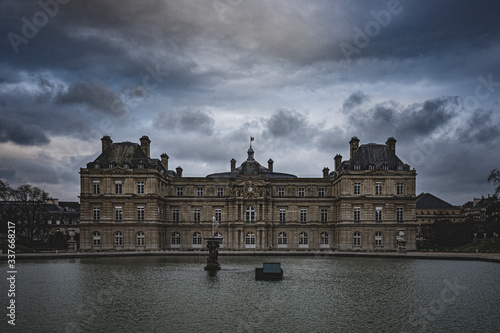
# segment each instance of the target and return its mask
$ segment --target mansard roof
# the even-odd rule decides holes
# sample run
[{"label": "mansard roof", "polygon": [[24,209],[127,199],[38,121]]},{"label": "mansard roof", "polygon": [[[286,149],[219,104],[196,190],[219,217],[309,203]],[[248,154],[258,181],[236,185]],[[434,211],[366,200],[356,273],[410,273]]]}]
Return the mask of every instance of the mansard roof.
[{"label": "mansard roof", "polygon": [[343,162],[341,166],[341,170],[356,170],[355,165],[359,166],[359,170],[380,169],[385,168],[389,170],[409,170],[410,166],[404,163],[396,156],[395,152],[386,145],[380,144],[370,143],[361,145],[356,151],[352,159]]},{"label": "mansard roof", "polygon": [[[126,164],[128,168],[134,169],[138,168],[141,163],[144,169],[155,169],[159,171],[166,171],[159,160],[149,158],[144,152],[139,144],[130,142],[122,142],[120,143],[111,143],[94,161],[87,164],[87,168],[94,168],[96,164],[99,164],[101,168],[108,168],[111,164],[115,166],[124,167]],[[169,174],[171,173],[176,174],[170,170]]]},{"label": "mansard roof", "polygon": [[429,193],[422,193],[417,197],[416,202],[416,208],[417,210],[422,209],[436,209],[445,210],[458,209],[458,207],[454,206],[443,200]]},{"label": "mansard roof", "polygon": [[212,178],[235,178],[240,175],[245,176],[258,176],[260,175],[266,178],[297,178],[297,176],[290,174],[274,172],[264,167],[257,162],[254,158],[254,151],[251,145],[247,152],[248,156],[247,160],[242,163],[238,168],[231,172],[224,172],[207,175],[207,177]]}]

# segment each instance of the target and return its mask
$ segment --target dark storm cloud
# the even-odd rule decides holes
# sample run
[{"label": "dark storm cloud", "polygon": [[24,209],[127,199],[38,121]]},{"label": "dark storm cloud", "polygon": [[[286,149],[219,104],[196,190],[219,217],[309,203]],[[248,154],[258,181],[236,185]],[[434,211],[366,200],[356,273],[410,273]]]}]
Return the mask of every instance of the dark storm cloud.
[{"label": "dark storm cloud", "polygon": [[393,133],[393,135],[403,139],[414,139],[415,137],[428,135],[448,124],[457,114],[459,104],[456,98],[452,97],[441,97],[420,103],[416,103],[406,106],[401,105],[397,102],[391,101],[380,103],[366,110],[359,110],[349,113],[349,109],[342,110],[349,114],[349,123],[360,132],[370,134],[374,136],[383,133]]},{"label": "dark storm cloud", "polygon": [[361,91],[357,91],[353,93],[345,100],[344,99],[343,108],[345,110],[350,110],[354,108],[359,106],[365,102],[369,100],[369,96],[365,93]]},{"label": "dark storm cloud", "polygon": [[200,110],[184,109],[182,110],[161,111],[157,116],[154,123],[155,128],[160,129],[166,129],[184,132],[198,132],[207,135],[213,134],[213,129],[215,121],[211,116]]},{"label": "dark storm cloud", "polygon": [[56,97],[56,103],[67,104],[86,104],[95,108],[105,113],[117,116],[123,116],[126,112],[126,107],[125,105],[117,94],[109,89],[102,81],[96,81],[92,82],[78,82],[73,84],[68,87],[67,91],[59,92]]},{"label": "dark storm cloud", "polygon": [[476,110],[469,118],[465,127],[457,129],[456,134],[461,142],[470,142],[482,144],[487,144],[496,141],[500,138],[500,121],[494,118],[495,114],[493,110]]},{"label": "dark storm cloud", "polygon": [[21,145],[43,145],[49,143],[50,141],[45,132],[45,129],[35,123],[25,122],[29,119],[25,119],[9,116],[3,116],[8,114],[5,111],[5,106],[0,106],[0,142],[12,142]]},{"label": "dark storm cloud", "polygon": [[287,140],[298,143],[303,142],[306,140],[311,140],[315,134],[314,129],[310,126],[306,116],[294,110],[280,109],[274,112],[268,120],[265,120],[265,128],[262,134],[266,137],[278,140]]}]

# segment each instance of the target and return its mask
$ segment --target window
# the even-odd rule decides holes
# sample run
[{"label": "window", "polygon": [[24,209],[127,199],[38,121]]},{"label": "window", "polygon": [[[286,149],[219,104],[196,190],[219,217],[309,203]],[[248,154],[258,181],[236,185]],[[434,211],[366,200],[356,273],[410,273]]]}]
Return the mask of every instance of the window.
[{"label": "window", "polygon": [[361,170],[361,165],[357,164],[354,165],[354,170]]},{"label": "window", "polygon": [[248,232],[245,236],[245,245],[255,245],[255,233],[253,232]]},{"label": "window", "polygon": [[123,166],[124,169],[129,169],[129,164],[127,163],[126,162]]},{"label": "window", "polygon": [[369,170],[374,170],[375,168],[375,166],[371,164],[370,166],[369,164]]},{"label": "window", "polygon": [[224,188],[217,188],[217,196],[219,197],[223,197],[224,195]]},{"label": "window", "polygon": [[278,188],[278,197],[284,197],[285,195],[285,189],[283,188]]},{"label": "window", "polygon": [[279,221],[282,222],[286,222],[286,209],[279,209]]},{"label": "window", "polygon": [[376,207],[375,210],[375,221],[382,221],[382,207]]},{"label": "window", "polygon": [[328,245],[329,243],[329,236],[327,232],[322,232],[320,235],[320,245]]},{"label": "window", "polygon": [[118,231],[114,233],[114,237],[115,245],[118,246],[123,245],[123,236],[121,232],[119,231]]},{"label": "window", "polygon": [[145,244],[145,236],[144,232],[141,231],[137,233],[136,237],[137,241],[137,245],[140,246],[144,246]]},{"label": "window", "polygon": [[201,214],[201,213],[200,209],[195,209],[193,210],[194,216],[194,221],[196,222],[200,222]]},{"label": "window", "polygon": [[222,209],[215,209],[215,218],[217,222],[221,222],[222,220]]},{"label": "window", "polygon": [[388,165],[383,165],[382,168],[384,170],[389,170],[389,169]]},{"label": "window", "polygon": [[96,169],[100,169],[100,165],[101,164],[97,163],[95,164],[94,165],[95,170]]},{"label": "window", "polygon": [[360,216],[361,218],[361,208],[359,207],[354,207],[354,221],[359,221],[361,220]]},{"label": "window", "polygon": [[325,197],[325,188],[319,188],[318,191],[318,197]]},{"label": "window", "polygon": [[142,163],[138,164],[138,169],[144,169],[144,165],[145,164]]},{"label": "window", "polygon": [[138,206],[137,209],[137,219],[140,220],[144,220],[144,206]]},{"label": "window", "polygon": [[100,233],[97,231],[96,231],[92,233],[93,245],[99,245],[101,244]]},{"label": "window", "polygon": [[299,235],[299,245],[307,245],[308,243],[308,234],[305,232],[301,232]]},{"label": "window", "polygon": [[361,193],[361,183],[359,182],[354,182],[354,195],[360,195]]},{"label": "window", "polygon": [[199,232],[195,232],[194,234],[193,232],[192,243],[194,245],[201,245],[202,243],[202,234]]},{"label": "window", "polygon": [[100,194],[100,181],[93,181],[93,194]]},{"label": "window", "polygon": [[183,196],[183,188],[178,187],[177,189],[176,187],[176,195],[179,197]]},{"label": "window", "polygon": [[180,245],[181,243],[180,233],[176,232],[173,232],[171,235],[171,244],[174,245]]},{"label": "window", "polygon": [[255,209],[251,206],[250,206],[246,209],[245,216],[245,221],[250,222],[255,221]]},{"label": "window", "polygon": [[122,182],[120,181],[116,181],[115,184],[115,194],[122,194]]},{"label": "window", "polygon": [[375,235],[375,246],[382,246],[382,233],[380,232],[376,232]]},{"label": "window", "polygon": [[400,171],[403,170],[403,165],[402,164],[398,164],[397,169],[398,170]]},{"label": "window", "polygon": [[403,221],[403,208],[401,207],[397,207],[396,210],[396,220],[399,221]]},{"label": "window", "polygon": [[321,222],[328,222],[328,209],[321,209]]},{"label": "window", "polygon": [[179,220],[179,209],[172,209],[172,221],[174,222],[178,222]]},{"label": "window", "polygon": [[300,209],[300,222],[307,222],[307,209]]},{"label": "window", "polygon": [[203,192],[204,192],[203,188],[197,188],[197,195],[198,197],[202,197],[203,196]]},{"label": "window", "polygon": [[361,233],[359,232],[354,232],[353,237],[353,246],[360,246],[361,244]]},{"label": "window", "polygon": [[375,185],[375,195],[381,195],[382,193],[382,182],[376,182]]},{"label": "window", "polygon": [[122,220],[123,211],[122,206],[116,206],[115,209],[115,220]]},{"label": "window", "polygon": [[93,207],[93,220],[100,220],[100,207]]},{"label": "window", "polygon": [[144,181],[138,181],[137,184],[137,194],[144,194]]},{"label": "window", "polygon": [[305,197],[305,188],[298,188],[298,196],[301,197]]},{"label": "window", "polygon": [[398,183],[397,184],[397,195],[403,195],[404,193],[404,183],[400,182]]},{"label": "window", "polygon": [[222,246],[223,242],[223,234],[219,232],[217,232],[214,234],[214,238],[218,238],[219,240],[219,244],[221,244]]},{"label": "window", "polygon": [[278,245],[287,245],[287,234],[284,232],[280,232],[278,236]]},{"label": "window", "polygon": [[110,169],[114,168],[115,167],[114,163],[110,163],[108,167]]}]

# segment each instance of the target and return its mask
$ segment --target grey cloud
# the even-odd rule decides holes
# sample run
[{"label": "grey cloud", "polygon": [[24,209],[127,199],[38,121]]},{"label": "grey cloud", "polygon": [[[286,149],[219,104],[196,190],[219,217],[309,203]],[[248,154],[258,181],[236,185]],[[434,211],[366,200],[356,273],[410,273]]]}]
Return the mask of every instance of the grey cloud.
[{"label": "grey cloud", "polygon": [[126,106],[116,93],[112,91],[101,81],[95,81],[91,82],[78,82],[73,84],[68,87],[67,91],[59,92],[56,98],[57,102],[63,104],[86,104],[106,113],[115,116],[123,116],[127,111]]},{"label": "grey cloud", "polygon": [[467,122],[466,126],[463,127],[456,130],[456,134],[461,142],[471,142],[485,144],[496,142],[500,137],[500,122],[494,118],[494,114],[493,110],[476,110],[470,117]]},{"label": "grey cloud", "polygon": [[370,97],[365,93],[361,91],[357,91],[353,93],[345,100],[344,99],[343,108],[345,110],[350,110],[361,105],[365,102],[369,101]]},{"label": "grey cloud", "polygon": [[[17,144],[24,145],[41,145],[48,144],[50,140],[45,133],[44,129],[35,123],[30,123],[28,119],[23,119],[15,117],[6,117],[0,112],[0,142],[6,142],[10,141]],[[5,109],[5,107],[0,106],[0,110]]]},{"label": "grey cloud", "polygon": [[183,109],[184,110],[172,111],[162,111],[156,117],[154,126],[158,129],[169,129],[184,132],[182,131],[193,132],[198,132],[210,135],[213,134],[213,129],[215,121],[211,116],[201,110]]},{"label": "grey cloud", "polygon": [[314,129],[310,126],[307,117],[294,110],[280,109],[274,112],[268,120],[265,120],[265,128],[263,133],[265,137],[276,139],[288,140],[292,142],[298,143],[313,139],[315,135]]}]

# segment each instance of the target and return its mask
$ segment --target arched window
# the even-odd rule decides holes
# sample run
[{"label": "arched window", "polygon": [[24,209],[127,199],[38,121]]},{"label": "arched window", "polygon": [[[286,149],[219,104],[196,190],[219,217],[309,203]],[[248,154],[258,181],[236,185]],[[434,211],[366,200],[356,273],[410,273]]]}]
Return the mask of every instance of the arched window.
[{"label": "arched window", "polygon": [[119,246],[122,245],[123,245],[123,236],[121,232],[119,231],[115,232],[114,235],[115,245]]},{"label": "arched window", "polygon": [[280,232],[278,236],[278,245],[287,245],[287,234],[284,232]]},{"label": "arched window", "polygon": [[101,245],[101,241],[100,232],[96,231],[92,233],[93,245]]},{"label": "arched window", "polygon": [[144,232],[140,231],[139,231],[136,236],[137,241],[137,245],[142,246],[146,245],[145,244],[145,236]]},{"label": "arched window", "polygon": [[326,232],[322,232],[320,235],[320,245],[328,245],[329,243],[329,234]]},{"label": "arched window", "polygon": [[194,245],[201,245],[202,243],[202,234],[199,232],[195,232],[194,234],[193,232],[192,243]]},{"label": "arched window", "polygon": [[181,243],[180,233],[176,232],[173,232],[171,235],[171,245],[180,245]]},{"label": "arched window", "polygon": [[381,232],[376,232],[375,235],[375,246],[382,246],[382,240],[383,236]]},{"label": "arched window", "polygon": [[305,232],[301,232],[299,235],[299,245],[307,245],[308,243],[308,234]]},{"label": "arched window", "polygon": [[246,221],[250,222],[255,221],[255,209],[251,206],[249,206],[246,210],[245,221]]},{"label": "arched window", "polygon": [[218,238],[219,240],[219,244],[223,244],[223,234],[219,232],[217,232],[214,234],[214,238]]},{"label": "arched window", "polygon": [[360,246],[361,244],[361,233],[359,232],[354,232],[353,237],[353,246]]},{"label": "arched window", "polygon": [[245,237],[245,245],[255,245],[255,233],[253,232],[248,232]]}]

